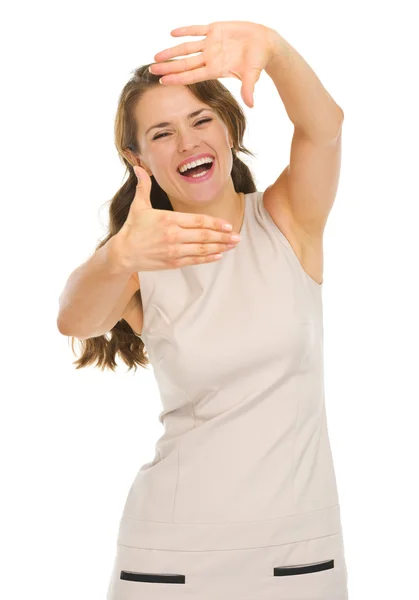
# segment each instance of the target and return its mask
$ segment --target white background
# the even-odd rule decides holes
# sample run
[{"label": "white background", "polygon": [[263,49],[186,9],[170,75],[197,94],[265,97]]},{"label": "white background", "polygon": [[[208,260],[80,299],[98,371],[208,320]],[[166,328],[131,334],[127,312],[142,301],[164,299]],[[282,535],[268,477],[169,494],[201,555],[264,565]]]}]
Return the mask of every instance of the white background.
[{"label": "white background", "polygon": [[[240,19],[272,26],[301,53],[345,113],[340,187],[325,230],[323,295],[325,342],[325,382],[329,430],[339,490],[351,600],[417,598],[418,522],[418,305],[418,164],[417,22],[413,17],[414,2],[331,1],[250,2],[236,1],[203,3],[119,2],[21,2],[1,10],[1,162],[2,356],[0,433],[1,469],[1,597],[8,600],[39,597],[45,600],[104,599],[113,563],[119,519],[130,486],[140,466],[154,457],[154,443],[164,432],[157,418],[161,408],[152,368],[128,373],[122,362],[116,374],[95,368],[75,369],[69,340],[57,330],[58,298],[71,271],[88,258],[107,231],[107,203],[122,184],[124,171],[113,144],[113,122],[119,93],[135,67],[154,61],[154,53],[192,38],[172,38],[169,31],[179,26]],[[255,89],[255,107],[249,110],[240,97],[241,82],[232,78],[222,80],[242,105],[248,120],[244,143],[258,158],[244,157],[255,175],[257,190],[265,190],[288,163],[293,127],[271,80],[264,71]]]}]

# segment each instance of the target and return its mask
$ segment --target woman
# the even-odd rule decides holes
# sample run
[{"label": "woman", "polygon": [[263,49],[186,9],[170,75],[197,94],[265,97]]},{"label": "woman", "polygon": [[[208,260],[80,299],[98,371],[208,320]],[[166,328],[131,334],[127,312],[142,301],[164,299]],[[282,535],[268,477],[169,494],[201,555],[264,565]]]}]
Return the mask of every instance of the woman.
[{"label": "woman", "polygon": [[[145,345],[161,392],[165,433],[157,442],[155,459],[141,467],[130,489],[120,523],[116,558],[106,600],[163,600],[176,597],[204,600],[298,600],[347,600],[347,577],[338,496],[326,421],[323,384],[322,235],[337,190],[343,113],[303,59],[276,31],[259,24],[244,22],[218,22],[205,26],[192,26],[171,31],[173,36],[196,35],[207,37],[156,54],[156,64],[138,69],[121,94],[116,121],[116,145],[128,169],[130,177],[112,201],[109,237],[65,289],[60,331],[74,336],[77,315],[90,315],[90,330],[86,316],[77,329],[85,347],[78,368],[97,360],[102,367],[114,368],[116,351],[129,366],[149,364],[144,353]],[[254,86],[264,68],[273,80],[294,125],[290,164],[264,193],[257,191],[248,167],[236,156],[238,151],[251,154],[242,144],[246,121],[239,105],[217,78],[235,76],[242,81],[241,95],[247,106],[252,107]],[[99,309],[93,308],[93,293],[76,302],[95,280]],[[108,313],[99,295],[109,298],[112,280],[115,289]],[[241,238],[235,242],[222,227],[229,222]],[[171,59],[197,52],[201,55],[180,60]],[[220,262],[214,256],[226,250]]]}]

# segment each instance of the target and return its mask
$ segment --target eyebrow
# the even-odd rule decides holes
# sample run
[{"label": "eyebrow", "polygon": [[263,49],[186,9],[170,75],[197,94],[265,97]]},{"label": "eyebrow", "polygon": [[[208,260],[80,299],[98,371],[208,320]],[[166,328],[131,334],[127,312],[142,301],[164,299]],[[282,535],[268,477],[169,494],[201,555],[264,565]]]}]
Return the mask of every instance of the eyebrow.
[{"label": "eyebrow", "polygon": [[[162,122],[154,125],[147,129],[146,134],[147,135],[152,129],[164,127],[171,125],[171,123],[166,121],[167,122]],[[201,113],[206,110],[212,110],[207,108],[203,108],[198,110],[197,110],[187,115],[188,120],[197,116]]]}]

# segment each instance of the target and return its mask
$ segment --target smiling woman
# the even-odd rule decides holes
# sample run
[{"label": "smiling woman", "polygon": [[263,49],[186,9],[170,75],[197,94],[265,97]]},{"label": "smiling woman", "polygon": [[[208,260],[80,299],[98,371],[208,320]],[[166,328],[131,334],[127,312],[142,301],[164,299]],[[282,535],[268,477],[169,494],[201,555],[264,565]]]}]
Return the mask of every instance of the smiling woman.
[{"label": "smiling woman", "polygon": [[[98,248],[119,248],[118,261],[100,250],[81,278],[75,277],[73,323],[81,331],[77,315],[86,322],[94,314],[92,331],[102,332],[105,324],[118,321],[107,335],[81,340],[85,345],[78,369],[98,360],[100,368],[114,368],[116,353],[131,367],[146,364],[145,345],[158,386],[162,408],[159,418],[165,432],[155,444],[155,458],[140,467],[128,491],[118,529],[117,548],[106,600],[167,600],[174,597],[173,585],[178,585],[179,597],[195,600],[267,599],[348,600],[347,581],[339,501],[327,425],[324,390],[322,288],[306,271],[283,230],[285,220],[274,221],[266,207],[267,192],[256,190],[250,170],[236,155],[240,151],[251,154],[242,144],[246,122],[239,104],[217,78],[230,74],[243,77],[242,98],[251,106],[253,86],[271,53],[269,29],[257,24],[232,21],[190,28],[191,34],[208,36],[204,42],[187,45],[188,52],[202,48],[204,56],[155,66],[173,85],[159,85],[157,77],[141,66],[121,91],[115,124],[115,144],[129,176],[110,202],[109,235]],[[240,235],[240,242],[219,261],[204,258],[217,227],[221,230],[227,220]],[[134,334],[132,312],[141,306],[141,335]],[[229,243],[234,237],[217,231],[216,241]],[[111,298],[115,308],[111,318],[103,296]],[[180,52],[182,48],[160,53],[162,60]],[[313,158],[313,144],[303,144]]]},{"label": "smiling woman", "polygon": [[[147,171],[165,191],[174,210],[182,212],[203,212],[215,216],[220,216],[232,222],[240,221],[238,197],[231,176],[233,164],[233,133],[226,119],[206,101],[200,99],[186,86],[159,86],[147,91],[137,102],[134,113],[138,129],[138,152],[132,159]],[[210,169],[197,163],[198,159],[211,157],[213,161]],[[179,173],[179,166],[189,165],[190,172]]]},{"label": "smiling woman", "polygon": [[[116,148],[128,174],[127,179],[111,200],[109,211],[109,233],[96,249],[103,248],[120,230],[125,222],[136,191],[137,181],[133,166],[140,164],[148,171],[152,182],[150,199],[153,209],[211,214],[224,217],[235,224],[242,223],[242,195],[256,191],[253,177],[247,165],[239,158],[238,153],[254,156],[242,143],[247,124],[242,108],[226,87],[216,80],[168,88],[159,85],[159,77],[149,72],[147,64],[136,70],[120,94],[114,127]],[[74,363],[78,369],[94,364],[104,369],[115,370],[118,355],[131,370],[140,366],[146,368],[150,362],[144,343],[129,323],[138,325],[142,320],[130,318],[130,323],[122,318],[125,312],[122,306],[119,320],[114,311],[102,321],[113,324],[106,334],[80,338],[70,336],[73,353],[78,342],[82,354]],[[129,302],[129,314],[142,313],[141,278],[135,273],[136,287],[132,298],[121,297],[125,307]],[[210,171],[202,176],[199,172],[207,167],[198,164],[201,159],[209,156],[213,159]],[[190,173],[180,173],[178,168],[185,164],[192,168]]]}]

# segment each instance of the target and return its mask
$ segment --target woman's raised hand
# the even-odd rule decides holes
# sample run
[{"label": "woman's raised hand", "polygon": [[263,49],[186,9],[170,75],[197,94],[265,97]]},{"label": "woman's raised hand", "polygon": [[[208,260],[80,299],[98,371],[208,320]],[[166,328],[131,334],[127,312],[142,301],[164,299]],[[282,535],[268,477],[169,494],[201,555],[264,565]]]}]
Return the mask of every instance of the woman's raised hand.
[{"label": "woman's raised hand", "polygon": [[[256,23],[244,21],[220,21],[204,25],[195,25],[177,28],[171,31],[171,35],[175,37],[194,36],[206,36],[204,40],[186,42],[159,52],[153,57],[157,62],[149,67],[149,71],[156,75],[161,75],[160,82],[164,85],[186,85],[208,80],[226,77],[234,77],[242,81],[241,95],[246,105],[253,109],[254,103],[254,92],[255,84],[259,80],[262,70],[266,69],[280,38],[279,34],[274,30],[266,26]],[[201,53],[187,58],[171,60],[179,56],[186,56],[197,52]]]},{"label": "woman's raised hand", "polygon": [[114,244],[122,270],[130,273],[135,272],[173,269],[189,265],[212,262],[222,257],[220,253],[235,247],[238,242],[231,239],[232,233],[223,228],[229,223],[224,219],[203,214],[185,213],[167,210],[153,209],[150,199],[151,179],[143,168],[136,166],[134,169],[138,179],[135,196],[130,207],[128,217],[120,230],[114,237]]}]

